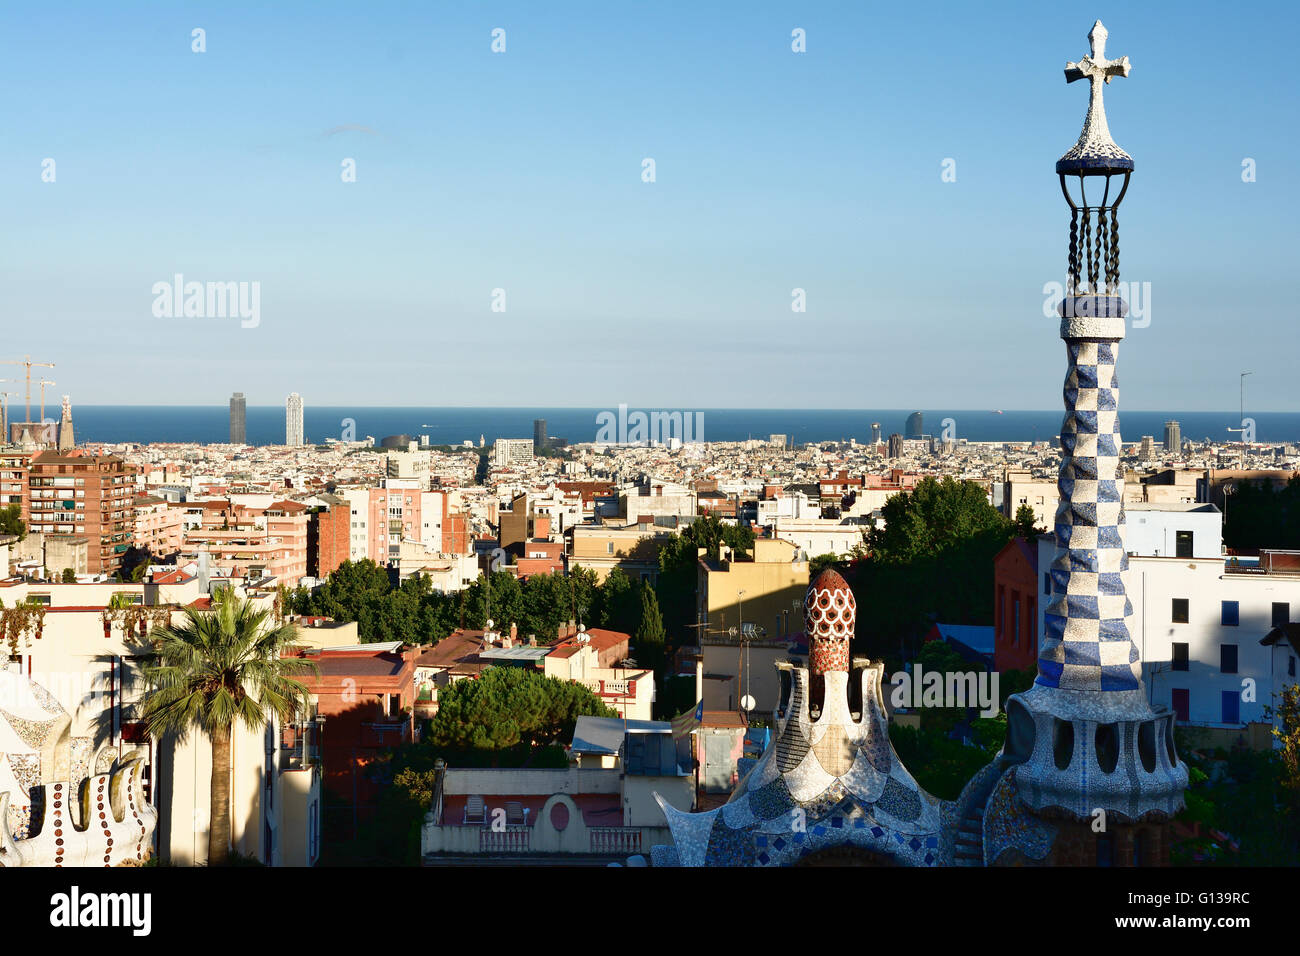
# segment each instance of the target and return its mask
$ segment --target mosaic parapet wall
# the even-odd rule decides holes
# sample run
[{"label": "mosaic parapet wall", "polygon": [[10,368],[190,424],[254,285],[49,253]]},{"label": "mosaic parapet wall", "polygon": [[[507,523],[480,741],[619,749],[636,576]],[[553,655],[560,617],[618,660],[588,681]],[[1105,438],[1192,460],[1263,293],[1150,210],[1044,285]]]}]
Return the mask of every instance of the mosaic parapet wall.
[{"label": "mosaic parapet wall", "polygon": [[672,862],[687,866],[775,866],[796,863],[819,852],[839,848],[853,848],[886,863],[913,866],[936,866],[945,863],[940,846],[942,802],[922,790],[900,761],[888,739],[888,723],[879,701],[883,666],[856,660],[852,677],[859,685],[864,709],[856,714],[849,711],[848,672],[826,672],[824,706],[817,718],[810,712],[808,670],[785,663],[776,665],[791,678],[789,696],[778,716],[779,730],[771,744],[725,806],[705,813],[685,813],[658,799],[674,836],[674,854],[651,851],[656,866]]},{"label": "mosaic parapet wall", "polygon": [[[142,760],[133,758],[113,772],[87,777],[77,789],[67,782],[46,784],[42,818],[34,836],[15,841],[6,826],[0,828],[0,867],[47,866],[109,866],[143,862],[151,854],[152,838],[157,822],[157,812],[144,798],[141,782]],[[9,792],[0,793],[0,820],[4,819],[10,798]],[[74,818],[71,807],[75,800],[78,811]]]},{"label": "mosaic parapet wall", "polygon": [[[1008,736],[1004,754],[1009,761],[1020,765],[1017,774],[1019,793],[1026,804],[1036,810],[1060,809],[1082,820],[1101,808],[1125,821],[1170,817],[1181,811],[1188,780],[1187,766],[1179,760],[1174,739],[1174,715],[1166,709],[1153,710],[1141,689],[1134,695],[1109,695],[1101,703],[1060,691],[1043,693],[1037,688],[1007,700]],[[1098,718],[1097,714],[1104,703],[1107,712]]]}]

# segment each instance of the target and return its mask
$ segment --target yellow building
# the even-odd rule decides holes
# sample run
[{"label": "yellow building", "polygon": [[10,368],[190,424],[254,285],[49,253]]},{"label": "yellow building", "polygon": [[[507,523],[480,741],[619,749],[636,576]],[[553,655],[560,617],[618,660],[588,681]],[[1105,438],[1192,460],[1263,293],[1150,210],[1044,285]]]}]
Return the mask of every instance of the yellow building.
[{"label": "yellow building", "polygon": [[675,531],[646,522],[624,526],[594,525],[579,525],[572,528],[572,544],[569,560],[570,568],[585,567],[594,571],[602,584],[612,568],[619,567],[634,581],[655,582],[659,568],[659,550]]},{"label": "yellow building", "polygon": [[809,565],[806,557],[793,543],[779,539],[757,538],[751,555],[734,555],[724,546],[716,561],[701,553],[698,563],[699,617],[707,632],[725,631],[742,623],[756,627],[759,636],[777,640],[802,629],[802,610],[800,604],[809,583]]}]

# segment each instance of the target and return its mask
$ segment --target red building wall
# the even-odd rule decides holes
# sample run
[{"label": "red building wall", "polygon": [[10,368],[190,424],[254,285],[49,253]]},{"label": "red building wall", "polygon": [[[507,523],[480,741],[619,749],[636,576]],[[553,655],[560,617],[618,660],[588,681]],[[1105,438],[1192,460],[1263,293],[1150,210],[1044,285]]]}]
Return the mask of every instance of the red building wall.
[{"label": "red building wall", "polygon": [[350,508],[345,504],[317,513],[314,517],[318,524],[318,566],[313,573],[322,578],[329,574],[349,558],[350,550]]},{"label": "red building wall", "polygon": [[1017,537],[1007,544],[995,558],[995,643],[994,664],[998,671],[1035,669],[1037,664],[1038,637],[1037,632],[1037,613],[1040,585],[1037,563],[1037,542]]}]

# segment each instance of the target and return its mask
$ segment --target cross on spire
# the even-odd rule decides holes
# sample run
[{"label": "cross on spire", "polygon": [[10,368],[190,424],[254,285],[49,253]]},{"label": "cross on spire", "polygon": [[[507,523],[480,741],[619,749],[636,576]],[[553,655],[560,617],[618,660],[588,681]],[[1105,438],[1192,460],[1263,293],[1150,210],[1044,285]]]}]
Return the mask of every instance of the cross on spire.
[{"label": "cross on spire", "polygon": [[1127,77],[1130,71],[1130,62],[1127,56],[1114,60],[1107,59],[1104,53],[1108,32],[1101,21],[1097,19],[1088,35],[1091,53],[1077,62],[1068,62],[1064,73],[1068,83],[1085,78],[1090,82],[1090,98],[1088,111],[1078,143],[1063,159],[1081,160],[1083,166],[1100,165],[1097,160],[1118,159],[1131,169],[1131,157],[1115,144],[1110,134],[1104,108],[1102,89],[1114,76]]}]

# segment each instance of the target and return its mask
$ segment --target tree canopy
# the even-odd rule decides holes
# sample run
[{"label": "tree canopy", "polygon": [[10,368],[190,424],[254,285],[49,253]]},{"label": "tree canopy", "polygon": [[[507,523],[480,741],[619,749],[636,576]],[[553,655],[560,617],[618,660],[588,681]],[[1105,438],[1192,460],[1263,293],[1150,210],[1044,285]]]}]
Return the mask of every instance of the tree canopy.
[{"label": "tree canopy", "polygon": [[916,647],[925,631],[937,620],[957,624],[986,625],[993,624],[993,558],[1014,534],[1016,526],[989,504],[983,487],[972,482],[926,477],[910,492],[891,496],[883,506],[884,528],[873,528],[868,536],[869,557],[851,566],[848,575],[859,609],[858,645],[875,657],[886,657]]},{"label": "tree canopy", "polygon": [[484,670],[477,679],[457,681],[439,691],[439,710],[430,723],[426,739],[434,749],[471,750],[505,750],[521,744],[544,746],[571,738],[578,716],[618,716],[584,685],[547,676],[536,670],[514,667],[492,667]]}]

